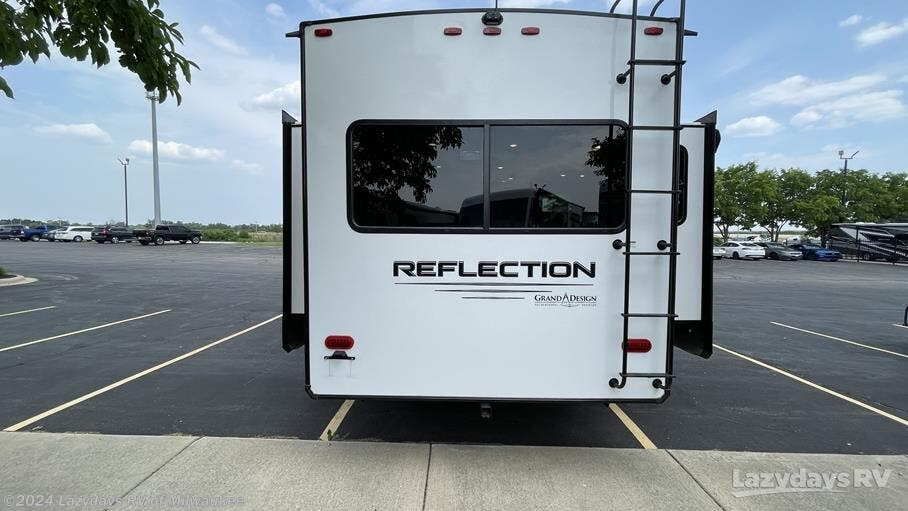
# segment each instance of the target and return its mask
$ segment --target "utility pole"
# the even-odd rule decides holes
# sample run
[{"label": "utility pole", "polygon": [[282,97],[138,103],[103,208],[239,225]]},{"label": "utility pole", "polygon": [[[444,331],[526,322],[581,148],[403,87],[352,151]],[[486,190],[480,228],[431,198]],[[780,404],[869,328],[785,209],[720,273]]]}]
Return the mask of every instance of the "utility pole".
[{"label": "utility pole", "polygon": [[841,206],[846,206],[846,185],[845,181],[847,177],[848,163],[849,160],[854,158],[860,151],[855,151],[852,155],[848,157],[844,156],[844,151],[839,149],[838,153],[840,160],[844,160],[844,165],[842,175]]},{"label": "utility pole", "polygon": [[118,159],[119,163],[123,166],[124,184],[124,202],[125,224],[127,228],[129,227],[128,214],[128,191],[127,172],[127,168],[129,164],[130,160],[127,156],[125,159],[126,160]]},{"label": "utility pole", "polygon": [[158,101],[158,95],[154,92],[148,92],[145,97],[151,101],[152,123],[152,144],[153,166],[154,200],[154,224],[157,225],[161,223],[160,199],[159,171],[158,156],[158,148],[156,118],[156,105]]}]

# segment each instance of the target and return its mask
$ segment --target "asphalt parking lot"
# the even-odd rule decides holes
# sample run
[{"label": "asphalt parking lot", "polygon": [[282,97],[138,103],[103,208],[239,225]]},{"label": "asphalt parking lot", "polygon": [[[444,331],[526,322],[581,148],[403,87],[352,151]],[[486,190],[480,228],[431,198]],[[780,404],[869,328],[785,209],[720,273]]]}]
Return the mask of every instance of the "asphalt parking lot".
[{"label": "asphalt parking lot", "polygon": [[[335,440],[354,440],[639,448],[643,444],[613,409],[601,404],[495,404],[492,420],[481,419],[476,403],[311,400],[303,390],[303,359],[300,350],[286,354],[280,343],[281,250],[277,248],[221,244],[142,246],[131,244],[109,245],[0,242],[0,263],[10,271],[38,278],[38,283],[0,288],[0,429],[26,423],[17,430],[124,434],[221,436],[320,439],[332,420]],[[722,260],[715,263],[715,355],[707,361],[676,351],[675,372],[678,376],[670,399],[662,405],[621,405],[620,409],[658,448],[869,454],[904,454],[908,448],[908,329],[896,326],[908,301],[908,267],[883,264]]]}]

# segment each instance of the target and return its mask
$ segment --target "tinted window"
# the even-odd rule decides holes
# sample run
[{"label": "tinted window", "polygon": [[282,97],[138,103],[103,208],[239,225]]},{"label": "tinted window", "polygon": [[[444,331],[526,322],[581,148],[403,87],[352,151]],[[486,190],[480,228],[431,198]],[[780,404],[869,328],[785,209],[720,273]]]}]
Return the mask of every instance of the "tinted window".
[{"label": "tinted window", "polygon": [[383,227],[483,227],[482,201],[483,185],[483,128],[434,125],[360,125],[352,127],[350,144],[353,222],[360,226]]},{"label": "tinted window", "polygon": [[[578,228],[615,228],[623,225],[625,216],[626,148],[626,134],[620,126],[606,125],[579,125],[575,126],[491,126],[491,183],[491,227]],[[526,207],[517,207],[522,199]]]}]

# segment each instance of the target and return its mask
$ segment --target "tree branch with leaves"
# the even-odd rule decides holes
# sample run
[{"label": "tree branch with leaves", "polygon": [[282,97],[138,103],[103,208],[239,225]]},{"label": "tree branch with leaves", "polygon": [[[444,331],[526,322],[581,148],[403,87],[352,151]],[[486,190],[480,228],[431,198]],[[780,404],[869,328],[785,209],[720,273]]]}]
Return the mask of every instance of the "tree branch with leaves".
[{"label": "tree branch with leaves", "polygon": [[[138,76],[148,92],[156,92],[160,102],[164,102],[169,93],[181,102],[179,75],[189,84],[191,80],[191,68],[199,68],[197,64],[177,52],[177,43],[183,44],[183,37],[176,23],[168,23],[163,12],[159,7],[159,0],[17,0],[13,2],[0,1],[0,70],[20,64],[26,57],[36,63],[42,55],[51,58],[51,47],[56,47],[63,56],[81,61],[88,59],[99,68],[110,62],[109,43],[119,52],[118,63]],[[12,88],[4,78],[0,75],[0,89],[10,98],[14,97]]]}]

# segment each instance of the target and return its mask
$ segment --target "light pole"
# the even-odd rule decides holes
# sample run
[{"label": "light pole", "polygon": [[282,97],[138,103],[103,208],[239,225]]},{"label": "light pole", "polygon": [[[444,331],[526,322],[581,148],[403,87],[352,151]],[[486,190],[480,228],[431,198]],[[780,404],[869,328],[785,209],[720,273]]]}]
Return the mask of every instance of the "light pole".
[{"label": "light pole", "polygon": [[148,92],[145,97],[151,101],[152,125],[153,180],[154,188],[154,225],[161,224],[160,199],[159,175],[158,154],[157,129],[156,122],[156,106],[158,99],[156,92]]},{"label": "light pole", "polygon": [[846,157],[843,150],[839,150],[838,153],[840,160],[844,160],[844,164],[842,176],[843,178],[842,182],[841,201],[841,205],[844,206],[846,205],[846,186],[845,179],[847,178],[848,162],[849,160],[854,158],[860,151],[855,151],[850,157]]},{"label": "light pole", "polygon": [[130,160],[127,156],[125,159],[126,160],[118,159],[119,163],[123,166],[124,182],[124,203],[125,221],[125,225],[128,229],[129,226],[128,217],[128,191],[127,172],[127,168],[129,164]]}]

